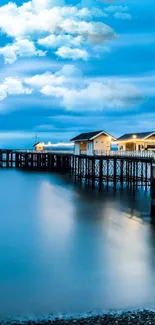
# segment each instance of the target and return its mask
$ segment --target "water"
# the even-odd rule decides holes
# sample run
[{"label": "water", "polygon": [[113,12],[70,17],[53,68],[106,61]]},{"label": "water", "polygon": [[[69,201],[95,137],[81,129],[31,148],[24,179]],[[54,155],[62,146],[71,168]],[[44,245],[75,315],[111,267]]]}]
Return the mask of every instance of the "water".
[{"label": "water", "polygon": [[64,313],[81,313],[89,311],[101,311],[107,309],[133,308],[153,306],[155,299],[155,231],[148,218],[150,206],[149,194],[139,192],[135,196],[127,191],[116,194],[110,191],[101,193],[79,188],[62,176],[46,173],[28,173],[20,171],[2,169],[0,173],[0,288],[0,316],[13,316],[17,315],[28,316],[34,316]]}]

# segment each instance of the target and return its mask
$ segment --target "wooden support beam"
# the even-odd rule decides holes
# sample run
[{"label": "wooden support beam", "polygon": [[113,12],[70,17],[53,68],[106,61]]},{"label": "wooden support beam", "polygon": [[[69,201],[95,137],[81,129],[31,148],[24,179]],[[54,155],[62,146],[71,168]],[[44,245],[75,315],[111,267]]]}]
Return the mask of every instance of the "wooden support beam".
[{"label": "wooden support beam", "polygon": [[147,171],[148,165],[146,161],[145,166],[145,189],[147,192],[147,186],[148,184],[147,185],[148,181],[148,169]]},{"label": "wooden support beam", "polygon": [[116,186],[117,178],[116,179],[117,172],[117,167],[116,169],[117,165],[117,161],[114,157],[113,164],[114,167],[113,171],[114,177],[113,175],[114,183],[114,190],[116,190]]},{"label": "wooden support beam", "polygon": [[138,186],[138,161],[136,161],[136,189]]},{"label": "wooden support beam", "polygon": [[132,160],[130,160],[129,163],[129,184],[131,187],[132,181]]},{"label": "wooden support beam", "polygon": [[123,179],[124,173],[123,175],[124,170],[123,169],[124,165],[124,161],[125,160],[121,159],[120,164],[120,177],[121,189],[123,189]]},{"label": "wooden support beam", "polygon": [[75,183],[76,183],[78,171],[78,157],[76,157],[74,158],[75,170]]},{"label": "wooden support beam", "polygon": [[99,190],[103,189],[102,188],[103,174],[103,161],[104,160],[100,159],[99,164]]},{"label": "wooden support beam", "polygon": [[80,166],[81,157],[80,156],[76,159],[78,159],[78,172],[77,170],[78,174],[78,177],[82,176],[80,175],[81,171]]},{"label": "wooden support beam", "polygon": [[92,188],[96,187],[95,186],[95,160],[96,159],[92,158]]},{"label": "wooden support beam", "polygon": [[106,163],[107,161],[107,176],[106,174],[107,178],[107,189],[109,185],[109,159],[107,159]]},{"label": "wooden support beam", "polygon": [[135,186],[134,188],[136,181],[136,175],[135,171],[136,173],[135,166],[135,160],[133,160],[133,187],[135,190]]},{"label": "wooden support beam", "polygon": [[84,158],[80,157],[79,160],[79,164],[78,167],[79,171],[80,185],[82,182],[82,159]]},{"label": "wooden support beam", "polygon": [[141,166],[141,186],[143,186],[144,180],[144,163],[142,161]]},{"label": "wooden support beam", "polygon": [[151,179],[151,217],[153,222],[155,223],[155,166],[152,166]]}]

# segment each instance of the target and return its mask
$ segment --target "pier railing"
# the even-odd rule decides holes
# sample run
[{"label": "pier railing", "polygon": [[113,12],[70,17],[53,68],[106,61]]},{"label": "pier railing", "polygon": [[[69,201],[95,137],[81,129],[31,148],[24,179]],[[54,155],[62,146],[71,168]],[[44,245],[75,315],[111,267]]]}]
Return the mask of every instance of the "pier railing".
[{"label": "pier railing", "polygon": [[50,154],[60,154],[58,153],[65,154],[72,154],[74,153],[73,150],[39,150],[41,151],[37,150],[38,151],[31,149],[33,150],[29,149],[21,149],[17,150],[14,150],[14,152],[29,153],[31,154],[32,153],[38,154],[36,153],[45,154],[47,153],[48,154],[52,153]]},{"label": "pier railing", "polygon": [[120,157],[120,156],[123,157],[129,157],[146,158],[153,158],[155,162],[155,152],[151,151],[121,151],[115,150],[117,151],[110,151],[96,150],[95,153],[95,155],[103,156]]},{"label": "pier railing", "polygon": [[[121,157],[125,159],[126,158],[148,158],[154,160],[154,164],[155,162],[155,151],[143,151],[145,150],[139,151],[118,151],[120,150],[110,151],[98,150],[94,150],[93,155],[91,155],[91,157],[100,156],[104,157],[119,158]],[[2,155],[3,157],[2,161],[3,160],[7,160],[7,157],[4,158],[4,156],[8,155],[10,154],[14,155],[15,154],[45,154],[73,156],[77,156],[79,155],[75,155],[74,151],[70,150],[42,150],[40,151],[24,149],[14,149],[16,150],[10,149],[11,150],[5,149],[4,150],[0,150],[0,155]],[[86,151],[82,151],[79,156],[89,156]]]}]

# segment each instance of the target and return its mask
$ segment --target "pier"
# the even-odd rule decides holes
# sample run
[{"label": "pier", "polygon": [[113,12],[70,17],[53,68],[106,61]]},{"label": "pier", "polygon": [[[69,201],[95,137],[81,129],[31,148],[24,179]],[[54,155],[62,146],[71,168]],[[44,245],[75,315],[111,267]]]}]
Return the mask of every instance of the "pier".
[{"label": "pier", "polygon": [[149,154],[148,156],[144,155],[124,155],[118,153],[100,154],[92,156],[84,155],[75,155],[71,152],[53,152],[49,151],[41,152],[21,150],[0,150],[0,168],[16,168],[26,170],[33,170],[65,173],[73,176],[75,181],[87,182],[89,186],[95,187],[96,185],[99,188],[111,186],[115,189],[119,186],[122,188],[127,185],[135,187],[142,186],[149,187],[151,183],[154,160],[153,156]]}]

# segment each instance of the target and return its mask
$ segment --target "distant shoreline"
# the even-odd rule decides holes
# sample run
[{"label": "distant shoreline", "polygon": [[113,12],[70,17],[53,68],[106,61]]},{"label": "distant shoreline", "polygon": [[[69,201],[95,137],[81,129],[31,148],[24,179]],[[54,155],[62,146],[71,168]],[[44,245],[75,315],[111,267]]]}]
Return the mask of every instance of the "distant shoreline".
[{"label": "distant shoreline", "polygon": [[78,318],[64,316],[58,317],[52,317],[33,318],[21,319],[23,318],[14,319],[10,320],[6,319],[0,320],[0,324],[7,325],[11,324],[14,325],[20,324],[21,325],[57,325],[70,325],[74,324],[81,325],[96,325],[94,324],[101,325],[151,325],[155,324],[155,309],[146,309],[144,310],[123,311],[119,312],[111,312],[98,315],[90,315],[90,314],[77,317]]}]

